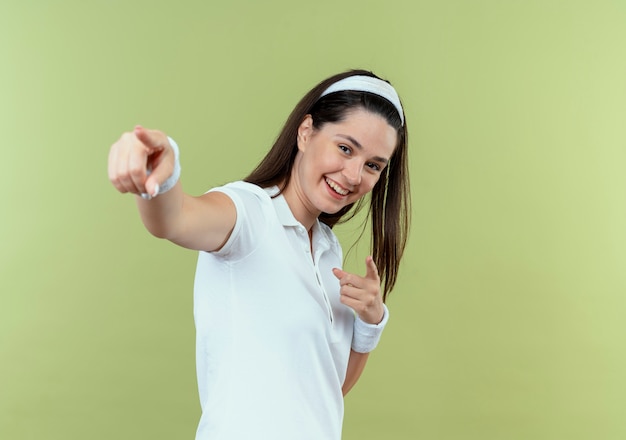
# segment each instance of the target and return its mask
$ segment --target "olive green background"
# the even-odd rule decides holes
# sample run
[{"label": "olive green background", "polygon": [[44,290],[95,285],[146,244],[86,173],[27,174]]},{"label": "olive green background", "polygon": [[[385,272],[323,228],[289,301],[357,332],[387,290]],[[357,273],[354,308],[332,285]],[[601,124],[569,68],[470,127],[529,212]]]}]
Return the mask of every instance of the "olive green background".
[{"label": "olive green background", "polygon": [[[151,237],[141,226],[131,197],[118,194],[106,180],[108,146],[137,123],[167,131],[182,146],[183,186],[193,195],[246,174],[265,153],[297,99],[322,78],[349,68],[365,67],[392,81],[403,97],[410,131],[413,227],[399,282],[388,303],[393,317],[359,384],[346,399],[344,439],[510,440],[517,439],[625,439],[626,430],[626,2],[622,0],[576,1],[326,0],[311,2],[275,1],[1,1],[0,12],[0,439],[191,439],[200,413],[195,384],[192,288],[196,254]],[[347,268],[363,273],[366,244],[348,257]],[[341,229],[345,249],[355,235]]]}]

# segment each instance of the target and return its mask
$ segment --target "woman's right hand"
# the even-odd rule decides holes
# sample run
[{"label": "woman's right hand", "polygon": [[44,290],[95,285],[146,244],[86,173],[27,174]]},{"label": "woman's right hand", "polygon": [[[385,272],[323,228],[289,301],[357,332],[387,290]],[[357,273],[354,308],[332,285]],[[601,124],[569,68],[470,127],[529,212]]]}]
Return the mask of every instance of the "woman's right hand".
[{"label": "woman's right hand", "polygon": [[[237,218],[235,204],[228,195],[219,191],[211,191],[198,197],[194,197],[184,194],[180,185],[176,185],[152,201],[146,201],[141,197],[136,199],[141,218],[148,231],[156,237],[167,239],[185,248],[210,252],[221,248],[233,230]],[[166,182],[176,170],[177,154],[165,133],[137,126],[132,132],[125,133],[112,145],[109,155],[108,169],[109,179],[119,192],[141,195],[148,194],[152,197],[159,193],[159,186],[169,186]]]},{"label": "woman's right hand", "polygon": [[137,125],[132,132],[126,132],[112,146],[109,153],[108,166],[108,173],[109,179],[115,188],[122,193],[130,193],[140,195],[144,192],[153,196],[158,195],[159,185],[173,174],[175,161],[175,154],[165,133],[157,130],[149,130]]}]

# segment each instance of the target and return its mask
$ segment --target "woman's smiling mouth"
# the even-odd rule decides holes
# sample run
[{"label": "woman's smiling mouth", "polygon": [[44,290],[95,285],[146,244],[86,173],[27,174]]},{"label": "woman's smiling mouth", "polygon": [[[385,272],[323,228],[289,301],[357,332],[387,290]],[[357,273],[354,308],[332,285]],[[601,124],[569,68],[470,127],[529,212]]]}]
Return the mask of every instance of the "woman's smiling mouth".
[{"label": "woman's smiling mouth", "polygon": [[333,189],[336,193],[340,195],[345,196],[351,192],[348,190],[343,188],[333,181],[328,178],[324,178],[329,187]]}]

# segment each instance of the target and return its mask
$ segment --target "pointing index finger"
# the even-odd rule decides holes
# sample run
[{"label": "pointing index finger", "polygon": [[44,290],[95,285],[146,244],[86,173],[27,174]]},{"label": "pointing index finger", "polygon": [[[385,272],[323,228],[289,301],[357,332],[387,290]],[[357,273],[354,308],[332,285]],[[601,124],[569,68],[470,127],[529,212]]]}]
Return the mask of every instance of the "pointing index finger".
[{"label": "pointing index finger", "polygon": [[336,278],[340,280],[346,275],[346,272],[338,268],[333,268],[332,271]]},{"label": "pointing index finger", "polygon": [[163,150],[166,146],[163,137],[158,135],[161,133],[156,131],[147,129],[139,125],[134,128],[134,133],[138,140],[148,147],[158,150]]}]

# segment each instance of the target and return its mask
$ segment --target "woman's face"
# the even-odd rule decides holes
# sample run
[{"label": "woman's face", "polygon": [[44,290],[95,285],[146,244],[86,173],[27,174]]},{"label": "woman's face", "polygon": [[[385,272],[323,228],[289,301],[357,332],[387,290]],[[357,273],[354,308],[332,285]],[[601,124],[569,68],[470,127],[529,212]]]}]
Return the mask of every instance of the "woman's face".
[{"label": "woman's face", "polygon": [[396,146],[397,136],[395,129],[381,116],[361,109],[350,112],[341,122],[324,124],[319,130],[314,128],[311,117],[307,116],[301,124],[298,133],[298,154],[295,161],[290,185],[307,214],[316,218],[321,212],[335,213],[345,206],[355,202],[373,189],[390,160]]}]

